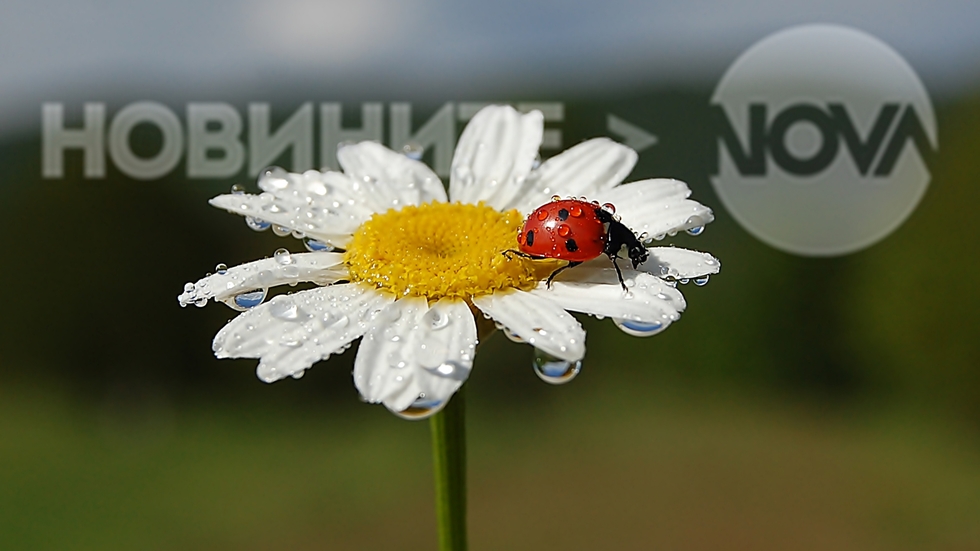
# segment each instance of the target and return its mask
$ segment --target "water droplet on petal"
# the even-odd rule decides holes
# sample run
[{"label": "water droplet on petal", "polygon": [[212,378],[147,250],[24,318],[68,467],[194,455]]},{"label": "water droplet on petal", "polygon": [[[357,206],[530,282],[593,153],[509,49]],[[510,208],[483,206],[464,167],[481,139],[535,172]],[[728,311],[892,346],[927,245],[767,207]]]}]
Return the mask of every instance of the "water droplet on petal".
[{"label": "water droplet on petal", "polygon": [[245,187],[240,184],[235,184],[231,186],[231,194],[236,195],[241,195],[245,193]]},{"label": "water droplet on petal", "polygon": [[333,246],[318,240],[312,239],[308,239],[303,243],[307,249],[312,252],[329,252],[334,250]]},{"label": "water droplet on petal", "polygon": [[704,276],[696,278],[693,281],[695,285],[699,286],[703,286],[707,284],[709,280],[709,275],[704,275]]},{"label": "water droplet on petal", "polygon": [[420,420],[430,417],[443,409],[449,401],[439,401],[421,397],[416,400],[405,410],[399,412],[393,411],[392,413],[404,419],[411,420]]},{"label": "water droplet on petal", "polygon": [[245,217],[245,221],[249,228],[255,231],[263,231],[268,229],[272,224],[268,222],[252,217]]},{"label": "water droplet on petal", "polygon": [[279,248],[274,253],[274,257],[277,263],[283,266],[291,264],[293,260],[289,251],[284,248]]},{"label": "water droplet on petal", "polygon": [[404,369],[408,364],[403,357],[400,352],[396,351],[390,353],[388,357],[388,365],[395,369]]},{"label": "water droplet on petal", "polygon": [[291,299],[278,299],[272,301],[269,306],[269,313],[274,317],[286,321],[298,321],[300,318],[300,314],[298,306]]},{"label": "water droplet on petal", "polygon": [[695,236],[701,234],[704,229],[704,223],[702,218],[698,216],[692,216],[687,219],[685,224],[690,228],[685,231],[691,235]]},{"label": "water droplet on petal", "polygon": [[606,211],[610,213],[615,214],[616,210],[616,208],[613,204],[609,203],[604,203],[601,208]]},{"label": "water droplet on petal", "polygon": [[525,343],[524,339],[519,335],[513,331],[509,328],[498,322],[495,322],[496,328],[502,332],[507,338],[513,342],[520,343]]},{"label": "water droplet on petal", "polygon": [[404,145],[402,149],[402,153],[407,157],[414,160],[418,161],[422,159],[424,152],[424,147],[420,143],[416,142],[409,142]]},{"label": "water droplet on petal", "polygon": [[215,270],[217,274],[221,275],[225,275],[227,272],[227,267],[224,263],[220,263],[216,265]]},{"label": "water droplet on petal", "polygon": [[295,379],[299,379],[303,377],[305,373],[305,370],[300,370],[296,372],[295,372],[290,376]]},{"label": "water droplet on petal", "polygon": [[625,320],[617,319],[615,322],[616,326],[624,332],[630,335],[640,337],[652,336],[661,332],[665,329],[665,325],[659,322],[655,322],[649,323],[630,320]]},{"label": "water droplet on petal", "polygon": [[264,189],[271,187],[277,189],[284,189],[288,187],[290,183],[288,173],[283,169],[279,167],[268,167],[259,178],[260,186]]},{"label": "water droplet on petal", "polygon": [[272,230],[275,235],[282,237],[289,235],[292,231],[288,228],[277,224],[272,224]]},{"label": "water droplet on petal", "polygon": [[245,310],[252,308],[259,305],[265,300],[267,293],[267,289],[260,289],[258,290],[242,293],[235,296],[230,304],[236,309]]},{"label": "water droplet on petal", "polygon": [[558,358],[538,349],[535,349],[533,364],[534,371],[539,378],[548,383],[557,385],[567,383],[576,377],[581,369],[582,361],[578,360],[574,362]]},{"label": "water droplet on petal", "polygon": [[432,308],[424,316],[424,320],[432,330],[439,330],[448,326],[450,322],[450,318],[448,314],[439,310],[440,309]]},{"label": "water droplet on petal", "polygon": [[431,370],[435,374],[447,377],[451,376],[459,370],[459,366],[454,362],[447,362],[442,364]]}]

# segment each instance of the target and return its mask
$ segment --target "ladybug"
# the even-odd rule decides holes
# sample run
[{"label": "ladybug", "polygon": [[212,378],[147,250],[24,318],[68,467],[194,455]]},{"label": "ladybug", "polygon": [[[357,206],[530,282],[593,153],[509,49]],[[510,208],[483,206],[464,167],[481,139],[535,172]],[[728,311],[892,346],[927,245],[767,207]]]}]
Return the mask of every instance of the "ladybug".
[{"label": "ladybug", "polygon": [[648,258],[648,252],[634,233],[614,216],[615,208],[610,204],[600,206],[598,202],[592,202],[576,199],[562,199],[555,197],[552,201],[535,209],[527,218],[518,236],[519,250],[505,250],[504,255],[515,254],[530,259],[557,259],[569,261],[566,265],[554,271],[547,280],[548,287],[560,272],[604,254],[612,261],[623,289],[627,289],[620,268],[616,262],[624,245],[634,269]]}]

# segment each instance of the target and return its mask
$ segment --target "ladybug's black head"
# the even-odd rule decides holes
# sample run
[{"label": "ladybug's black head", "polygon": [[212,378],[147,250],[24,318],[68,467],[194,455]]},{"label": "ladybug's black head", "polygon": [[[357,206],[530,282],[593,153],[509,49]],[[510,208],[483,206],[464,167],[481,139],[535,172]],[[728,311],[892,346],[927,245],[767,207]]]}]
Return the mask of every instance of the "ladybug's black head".
[{"label": "ladybug's black head", "polygon": [[620,250],[625,246],[634,269],[647,260],[649,255],[646,249],[641,242],[629,228],[614,218],[611,213],[601,208],[596,208],[596,215],[602,222],[608,225],[606,248],[605,253],[611,258],[617,258]]}]

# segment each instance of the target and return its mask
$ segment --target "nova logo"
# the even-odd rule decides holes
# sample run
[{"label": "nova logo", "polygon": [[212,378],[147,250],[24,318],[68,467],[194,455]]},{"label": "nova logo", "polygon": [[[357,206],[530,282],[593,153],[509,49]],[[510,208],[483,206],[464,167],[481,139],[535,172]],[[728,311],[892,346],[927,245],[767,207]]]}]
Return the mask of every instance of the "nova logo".
[{"label": "nova logo", "polygon": [[784,30],[757,43],[739,57],[723,77],[711,99],[717,122],[718,170],[711,180],[726,207],[743,227],[764,242],[790,253],[814,256],[830,256],[850,253],[875,243],[897,228],[912,212],[926,190],[930,177],[926,161],[938,147],[935,117],[927,93],[911,67],[886,44],[862,32],[837,26],[811,25]]},{"label": "nova logo", "polygon": [[[824,110],[817,105],[801,104],[788,107],[769,120],[766,104],[753,103],[749,105],[749,149],[743,150],[733,129],[726,121],[722,131],[722,140],[738,170],[744,176],[765,176],[767,152],[775,164],[786,173],[798,176],[810,176],[826,170],[837,157],[843,143],[860,175],[890,176],[907,141],[912,141],[919,152],[931,151],[931,146],[925,130],[912,105],[906,105],[898,118],[902,106],[896,103],[883,103],[865,138],[861,135],[843,103],[829,103]],[[809,124],[819,133],[819,145],[812,154],[797,155],[788,145],[787,136],[799,124]]]}]

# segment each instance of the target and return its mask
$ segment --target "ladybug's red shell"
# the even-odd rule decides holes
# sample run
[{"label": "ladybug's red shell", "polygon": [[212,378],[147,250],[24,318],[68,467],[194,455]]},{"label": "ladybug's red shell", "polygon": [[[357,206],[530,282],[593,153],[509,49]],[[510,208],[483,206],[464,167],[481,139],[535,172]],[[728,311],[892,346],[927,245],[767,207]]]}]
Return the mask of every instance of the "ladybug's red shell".
[{"label": "ladybug's red shell", "polygon": [[518,237],[518,243],[522,252],[538,257],[559,259],[574,262],[584,262],[597,257],[605,251],[608,229],[596,214],[597,205],[584,201],[571,199],[553,201],[539,207],[528,216]]}]

